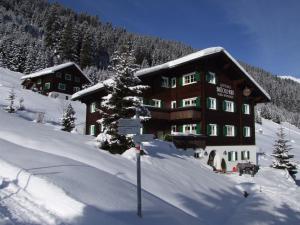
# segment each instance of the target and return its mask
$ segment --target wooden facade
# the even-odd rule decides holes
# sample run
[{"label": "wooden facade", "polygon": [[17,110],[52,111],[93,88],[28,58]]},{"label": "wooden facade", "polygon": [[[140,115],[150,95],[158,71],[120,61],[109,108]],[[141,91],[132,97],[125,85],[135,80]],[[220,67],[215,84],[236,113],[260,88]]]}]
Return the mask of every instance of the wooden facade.
[{"label": "wooden facade", "polygon": [[[147,106],[151,113],[151,119],[144,123],[143,133],[153,133],[156,137],[161,138],[168,134],[172,134],[175,144],[181,147],[186,143],[195,148],[209,149],[217,154],[226,154],[231,149],[228,146],[233,146],[240,151],[247,150],[247,146],[253,151],[255,144],[255,134],[254,107],[257,103],[270,101],[269,96],[264,91],[234,60],[224,51],[221,51],[198,59],[187,61],[178,65],[167,68],[155,70],[148,69],[148,72],[136,73],[144,84],[150,86],[143,94],[143,103]],[[86,133],[90,135],[90,126],[95,125],[95,131],[92,135],[97,135],[100,131],[97,121],[100,117],[98,112],[90,113],[91,104],[100,104],[102,98],[105,94],[104,90],[100,88],[75,97],[74,99],[79,99],[87,105],[86,124]],[[215,109],[211,109],[210,100],[211,98],[216,100]],[[186,129],[193,129],[190,136],[186,134]],[[183,81],[191,79],[193,82],[187,84]],[[229,111],[227,108],[227,103],[231,107]],[[251,155],[253,163],[255,157]],[[226,150],[222,148],[227,145]],[[212,128],[216,130],[214,134]],[[215,152],[218,148],[220,152]],[[192,77],[186,78],[187,75]],[[190,99],[189,103],[186,99]],[[194,104],[190,104],[192,100]]]},{"label": "wooden facade", "polygon": [[90,81],[83,73],[75,63],[68,63],[60,65],[53,67],[44,69],[44,70],[22,77],[22,84],[24,88],[33,90],[42,94],[47,95],[52,95],[52,97],[58,97],[59,94],[64,94],[63,96],[68,99],[68,97],[77,92],[83,89],[83,86],[91,83]]}]

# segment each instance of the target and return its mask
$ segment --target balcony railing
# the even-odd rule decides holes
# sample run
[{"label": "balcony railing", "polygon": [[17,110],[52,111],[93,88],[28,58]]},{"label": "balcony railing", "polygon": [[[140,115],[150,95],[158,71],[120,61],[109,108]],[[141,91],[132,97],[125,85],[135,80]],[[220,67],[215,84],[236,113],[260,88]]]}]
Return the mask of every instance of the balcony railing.
[{"label": "balcony railing", "polygon": [[154,119],[167,120],[171,121],[178,120],[184,120],[191,119],[200,120],[201,118],[201,109],[194,107],[184,107],[173,109],[166,109],[162,108],[148,107],[148,108],[151,113],[151,117]]}]

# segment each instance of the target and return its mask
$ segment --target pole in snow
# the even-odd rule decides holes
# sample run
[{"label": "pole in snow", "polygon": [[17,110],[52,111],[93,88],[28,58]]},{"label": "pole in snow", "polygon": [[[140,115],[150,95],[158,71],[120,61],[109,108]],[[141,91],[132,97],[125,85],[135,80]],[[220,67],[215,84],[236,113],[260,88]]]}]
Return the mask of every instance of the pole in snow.
[{"label": "pole in snow", "polygon": [[140,217],[142,217],[142,210],[141,193],[141,171],[140,154],[140,146],[138,143],[136,146],[136,151],[137,167],[137,215]]}]

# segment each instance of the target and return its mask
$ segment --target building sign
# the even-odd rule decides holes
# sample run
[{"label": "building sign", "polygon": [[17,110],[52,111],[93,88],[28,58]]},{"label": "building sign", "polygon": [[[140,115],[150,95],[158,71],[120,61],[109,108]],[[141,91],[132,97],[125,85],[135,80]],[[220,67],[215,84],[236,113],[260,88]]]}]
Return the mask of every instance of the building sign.
[{"label": "building sign", "polygon": [[217,95],[223,97],[230,98],[234,98],[234,91],[231,87],[230,85],[225,84],[221,83],[216,89],[217,91]]}]

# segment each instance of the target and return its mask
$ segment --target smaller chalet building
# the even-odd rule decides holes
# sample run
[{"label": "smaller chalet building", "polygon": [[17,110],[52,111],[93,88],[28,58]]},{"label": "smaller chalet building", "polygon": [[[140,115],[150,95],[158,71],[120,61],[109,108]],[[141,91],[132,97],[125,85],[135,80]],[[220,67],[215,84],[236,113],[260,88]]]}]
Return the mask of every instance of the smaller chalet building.
[{"label": "smaller chalet building", "polygon": [[[182,148],[192,147],[196,149],[195,154],[217,170],[228,171],[234,171],[238,162],[247,162],[256,163],[254,106],[258,103],[270,101],[270,96],[222,46],[205,49],[163,64],[137,71],[135,75],[139,77],[143,84],[150,86],[142,95],[143,103],[151,111],[151,120],[144,122],[143,133],[153,133],[157,138],[161,138],[168,134],[172,136],[176,146]],[[87,105],[86,120],[86,134],[97,136],[101,130],[102,126],[96,122],[100,119],[100,114],[96,110],[105,94],[103,82],[76,93],[72,96],[73,100],[80,100]],[[105,80],[106,84],[112,80]]]},{"label": "smaller chalet building", "polygon": [[71,96],[73,94],[83,89],[83,86],[91,83],[90,79],[84,74],[77,64],[71,62],[66,63],[47,68],[25,76],[21,77],[23,87],[27,89],[33,90],[45,95],[56,98],[62,98],[68,100]]}]

